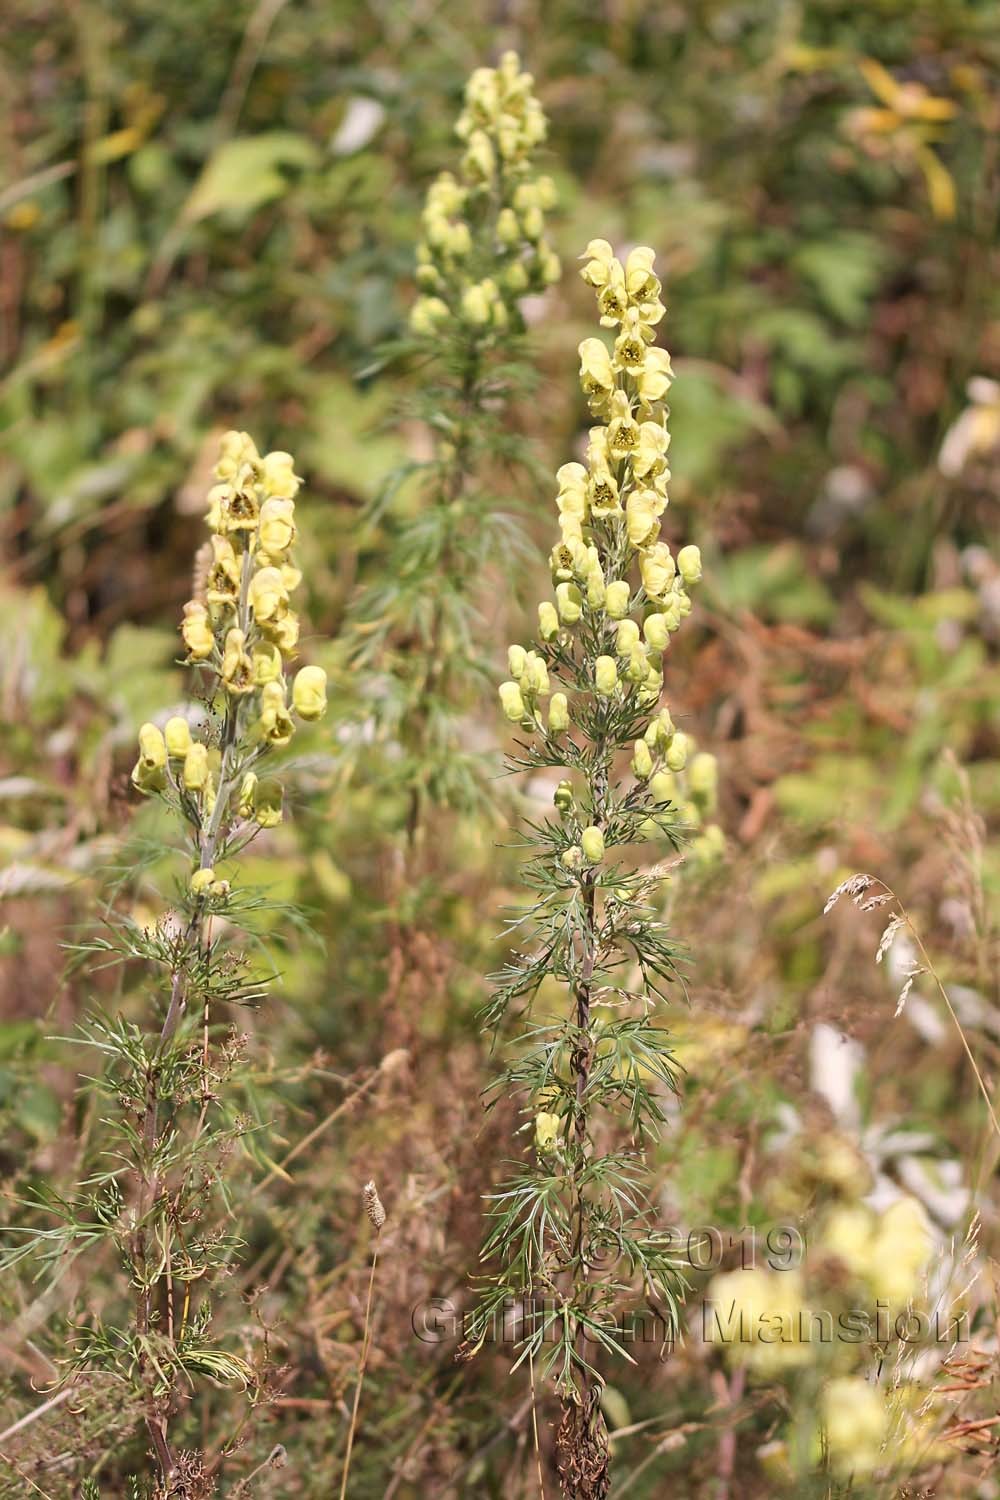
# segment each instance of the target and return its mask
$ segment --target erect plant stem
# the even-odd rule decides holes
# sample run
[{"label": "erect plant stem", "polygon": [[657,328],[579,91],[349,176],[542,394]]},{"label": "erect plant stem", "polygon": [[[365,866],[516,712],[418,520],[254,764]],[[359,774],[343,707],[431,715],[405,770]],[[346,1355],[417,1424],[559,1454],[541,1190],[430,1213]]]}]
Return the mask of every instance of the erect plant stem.
[{"label": "erect plant stem", "polygon": [[368,1284],[361,1356],[350,1421],[340,1493],[340,1500],[345,1500],[347,1490],[353,1446],[356,1432],[360,1401],[370,1348],[374,1284],[378,1258],[378,1251],[381,1231],[377,1229],[375,1233],[375,1240]]}]

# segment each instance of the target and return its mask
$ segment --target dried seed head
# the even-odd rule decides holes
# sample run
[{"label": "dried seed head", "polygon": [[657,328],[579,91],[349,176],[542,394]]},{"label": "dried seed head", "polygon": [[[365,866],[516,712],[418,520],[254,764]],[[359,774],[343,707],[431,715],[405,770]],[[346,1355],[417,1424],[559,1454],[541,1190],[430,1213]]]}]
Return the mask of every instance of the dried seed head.
[{"label": "dried seed head", "polygon": [[376,1188],[374,1181],[369,1181],[363,1187],[363,1200],[366,1213],[372,1225],[376,1231],[380,1231],[386,1221],[386,1213]]}]

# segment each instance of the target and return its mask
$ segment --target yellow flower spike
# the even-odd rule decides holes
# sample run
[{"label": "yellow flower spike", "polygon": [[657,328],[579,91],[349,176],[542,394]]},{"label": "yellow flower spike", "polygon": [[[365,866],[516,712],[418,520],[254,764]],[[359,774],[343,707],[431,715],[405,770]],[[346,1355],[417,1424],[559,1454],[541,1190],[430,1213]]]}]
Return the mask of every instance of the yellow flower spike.
[{"label": "yellow flower spike", "polygon": [[201,791],[205,786],[209,776],[208,748],[200,742],[192,742],[186,753],[183,767],[182,780],[185,789],[192,792]]},{"label": "yellow flower spike", "polygon": [[206,606],[198,601],[190,601],[184,605],[181,634],[189,655],[194,660],[204,660],[211,656],[215,646],[215,637],[210,624]]},{"label": "yellow flower spike", "polygon": [[547,642],[555,639],[559,631],[559,616],[555,607],[550,601],[542,601],[538,606],[539,633],[542,640]]},{"label": "yellow flower spike", "polygon": [[257,533],[257,545],[260,551],[273,561],[280,560],[293,544],[296,536],[294,517],[295,505],[291,498],[274,496],[265,500],[260,510]]},{"label": "yellow flower spike", "polygon": [[610,696],[615,692],[618,684],[618,674],[617,665],[613,657],[604,655],[597,658],[595,664],[595,687],[598,694],[605,697]]},{"label": "yellow flower spike", "polygon": [[240,786],[238,798],[238,810],[241,817],[248,819],[254,817],[256,802],[256,791],[258,784],[258,777],[254,772],[250,771],[244,774]]},{"label": "yellow flower spike", "polygon": [[601,829],[595,826],[589,826],[583,830],[580,842],[584,857],[589,864],[598,864],[603,860],[605,853],[604,837]]},{"label": "yellow flower spike", "polygon": [[283,670],[282,656],[276,644],[270,641],[260,641],[254,647],[251,654],[253,682],[258,688],[269,682],[280,680]]},{"label": "yellow flower spike", "polygon": [[172,716],[166,723],[164,727],[164,737],[169,758],[183,759],[186,754],[192,742],[189,723],[186,718],[179,716]]},{"label": "yellow flower spike", "polygon": [[658,543],[641,554],[639,564],[643,586],[648,596],[653,599],[662,599],[671,587],[676,571],[674,559],[665,543]]},{"label": "yellow flower spike", "polygon": [[222,656],[221,677],[226,690],[233,695],[242,695],[252,691],[254,684],[252,662],[245,649],[245,636],[243,631],[234,628],[227,632]]},{"label": "yellow flower spike", "polygon": [[515,681],[508,681],[501,684],[498,690],[503,713],[506,719],[512,723],[519,723],[525,716],[525,705],[520,686]]},{"label": "yellow flower spike", "polygon": [[262,736],[270,743],[279,748],[289,744],[294,732],[294,724],[288,712],[284,690],[280,683],[272,682],[265,685],[261,691],[259,727]]},{"label": "yellow flower spike", "polygon": [[289,600],[287,591],[279,569],[272,566],[265,566],[257,571],[250,580],[249,600],[256,622],[263,627],[278,624],[288,608]]},{"label": "yellow flower spike", "polygon": [[195,870],[190,877],[189,886],[191,893],[196,896],[207,894],[216,880],[215,871],[211,866]]},{"label": "yellow flower spike", "polygon": [[314,665],[306,665],[299,670],[294,680],[292,694],[293,707],[302,719],[308,722],[314,722],[323,717],[327,708],[327,673],[321,668]]},{"label": "yellow flower spike", "polygon": [[281,823],[283,815],[283,791],[280,783],[272,778],[260,782],[256,789],[254,815],[256,821],[261,828],[272,828]]},{"label": "yellow flower spike", "polygon": [[630,586],[626,580],[617,580],[607,585],[605,596],[605,606],[608,616],[613,620],[622,620],[628,612],[631,595]]},{"label": "yellow flower spike", "polygon": [[535,1145],[540,1154],[544,1154],[557,1148],[561,1122],[561,1117],[553,1113],[545,1111],[539,1111],[535,1117]]},{"label": "yellow flower spike", "polygon": [[557,736],[565,732],[569,726],[568,700],[566,694],[557,691],[552,696],[550,701],[548,719],[548,731],[550,735]]}]

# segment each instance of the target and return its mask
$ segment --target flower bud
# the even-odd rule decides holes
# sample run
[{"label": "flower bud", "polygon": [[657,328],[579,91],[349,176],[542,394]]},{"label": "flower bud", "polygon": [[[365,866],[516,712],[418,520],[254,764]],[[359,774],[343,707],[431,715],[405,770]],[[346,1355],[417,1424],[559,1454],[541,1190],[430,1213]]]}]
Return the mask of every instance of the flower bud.
[{"label": "flower bud", "polygon": [[189,886],[191,893],[197,896],[207,893],[216,879],[213,867],[206,867],[194,871],[190,877]]},{"label": "flower bud", "polygon": [[658,599],[663,597],[669,589],[675,575],[676,569],[673,557],[665,543],[657,543],[640,555],[640,572],[646,593],[652,598]]},{"label": "flower bud", "polygon": [[592,825],[583,830],[581,837],[581,845],[584,856],[588,863],[593,864],[599,863],[604,859],[605,847],[603,834],[600,828]]},{"label": "flower bud", "polygon": [[550,691],[550,687],[547,668],[545,661],[533,651],[526,652],[524,676],[522,683],[522,689],[527,688],[534,696],[547,697]]},{"label": "flower bud", "polygon": [[260,828],[271,828],[277,826],[282,820],[283,791],[280,783],[273,778],[259,783],[256,789],[254,801],[254,817]]},{"label": "flower bud", "polygon": [[238,810],[241,817],[248,819],[253,817],[255,810],[255,801],[258,778],[254,772],[249,771],[244,774],[241,782],[238,799]]},{"label": "flower bud", "polygon": [[573,624],[580,620],[582,612],[582,596],[578,587],[572,583],[565,582],[557,584],[556,593],[556,601],[559,615],[562,621],[567,624]]},{"label": "flower bud", "polygon": [[185,756],[182,777],[184,788],[189,791],[199,791],[205,786],[209,772],[207,747],[203,744],[198,742],[192,742]]},{"label": "flower bud", "polygon": [[670,634],[666,615],[662,613],[654,613],[646,617],[643,626],[643,634],[648,645],[653,649],[661,652],[669,647],[670,641]]},{"label": "flower bud", "polygon": [[258,624],[265,627],[280,620],[288,608],[288,594],[280,570],[272,566],[265,566],[257,571],[250,580],[249,601]]},{"label": "flower bud", "polygon": [[524,674],[527,660],[527,652],[521,645],[509,645],[507,655],[508,667],[511,677],[519,681]]},{"label": "flower bud", "polygon": [[603,696],[609,696],[613,694],[618,684],[618,676],[617,665],[613,657],[607,656],[599,656],[595,663],[595,686],[598,693]]},{"label": "flower bud", "polygon": [[673,776],[668,771],[658,771],[651,779],[649,783],[650,794],[656,803],[664,804],[673,801],[675,796],[675,785]]},{"label": "flower bud", "polygon": [[671,771],[678,772],[684,770],[687,760],[689,745],[689,737],[680,732],[676,732],[666,752],[665,758],[667,765]]},{"label": "flower bud", "polygon": [[653,769],[653,762],[649,746],[644,739],[634,741],[634,751],[631,764],[632,772],[638,780],[646,780],[651,776]]},{"label": "flower bud", "polygon": [[539,635],[543,641],[551,641],[557,636],[559,629],[559,616],[555,607],[550,601],[542,601],[538,607]]},{"label": "flower bud", "polygon": [[466,288],[462,296],[461,307],[463,316],[467,322],[474,326],[482,326],[490,323],[492,304],[483,284],[477,283]]},{"label": "flower bud", "polygon": [[679,551],[677,558],[677,568],[685,583],[689,585],[697,583],[702,577],[702,567],[700,549],[695,545],[687,545]]},{"label": "flower bud", "polygon": [[556,1148],[561,1124],[561,1116],[545,1111],[541,1111],[536,1114],[535,1121],[535,1145],[538,1152],[544,1154]]},{"label": "flower bud", "polygon": [[691,795],[700,808],[708,812],[713,811],[716,803],[718,780],[717,763],[714,756],[705,752],[694,754],[688,769],[688,787]]},{"label": "flower bud", "polygon": [[557,692],[552,695],[549,707],[548,722],[548,734],[555,736],[563,733],[569,728],[568,700],[566,694]]},{"label": "flower bud", "polygon": [[276,645],[269,641],[260,641],[254,647],[252,653],[252,673],[254,686],[261,687],[270,682],[277,681],[281,678],[283,666],[281,654]]},{"label": "flower bud", "polygon": [[630,590],[628,582],[624,580],[618,580],[606,585],[605,608],[611,620],[623,620],[628,611],[630,600]]},{"label": "flower bud", "polygon": [[640,638],[640,630],[638,625],[634,620],[626,618],[619,623],[616,635],[616,652],[623,657],[630,655],[632,649],[638,642]]},{"label": "flower bud", "polygon": [[259,483],[265,497],[265,502],[261,509],[261,524],[271,498],[279,498],[290,504],[301,485],[301,480],[294,472],[294,460],[291,454],[277,449],[263,456],[259,464]]},{"label": "flower bud", "polygon": [[294,732],[294,725],[288,712],[284,691],[280,683],[270,682],[264,686],[261,692],[261,708],[259,726],[262,736],[273,745],[280,747],[287,745],[290,741]]},{"label": "flower bud", "polygon": [[499,693],[503,714],[510,723],[518,723],[524,718],[526,710],[521,690],[517,682],[508,681],[500,684]]},{"label": "flower bud", "polygon": [[412,308],[409,317],[409,325],[413,333],[423,337],[432,336],[451,316],[447,303],[441,298],[424,296],[417,299]]},{"label": "flower bud", "polygon": [[584,858],[583,849],[578,845],[572,845],[563,852],[560,862],[564,868],[572,872],[578,871],[582,866]]},{"label": "flower bud", "polygon": [[293,499],[276,496],[266,500],[261,508],[257,536],[257,544],[261,551],[273,559],[278,559],[292,546],[296,535]]},{"label": "flower bud", "polygon": [[195,660],[204,660],[211,656],[215,642],[214,634],[209,623],[207,607],[199,601],[189,601],[183,608],[184,617],[181,627],[182,638],[191,658]]},{"label": "flower bud", "polygon": [[245,636],[241,630],[233,628],[227,632],[223,653],[221,669],[221,678],[228,692],[238,695],[248,693],[254,688],[252,662],[245,651]]},{"label": "flower bud", "polygon": [[327,682],[327,674],[321,667],[309,665],[301,668],[294,679],[292,697],[293,707],[302,719],[309,722],[317,721],[325,714],[327,706],[326,686]]},{"label": "flower bud", "polygon": [[563,779],[558,783],[553,797],[554,805],[563,816],[573,811],[574,805],[574,795],[571,780]]},{"label": "flower bud", "polygon": [[497,217],[496,226],[497,237],[504,246],[511,247],[517,243],[520,237],[520,228],[516,214],[511,208],[505,206]]},{"label": "flower bud", "polygon": [[147,721],[141,726],[138,737],[139,747],[139,760],[143,770],[149,773],[163,769],[167,762],[167,747],[162,731],[155,725]]},{"label": "flower bud", "polygon": [[189,723],[186,718],[179,716],[172,716],[166,723],[164,727],[164,737],[168,754],[172,758],[184,758],[192,742]]}]

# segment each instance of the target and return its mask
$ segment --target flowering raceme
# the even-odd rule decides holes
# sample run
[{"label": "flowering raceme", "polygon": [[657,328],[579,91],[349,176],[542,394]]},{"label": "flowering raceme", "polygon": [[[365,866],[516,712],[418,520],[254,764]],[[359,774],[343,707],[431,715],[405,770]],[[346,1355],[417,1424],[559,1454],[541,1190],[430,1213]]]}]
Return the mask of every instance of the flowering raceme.
[{"label": "flowering raceme", "polygon": [[162,730],[150,722],[141,727],[133,783],[143,793],[169,793],[195,829],[197,868],[190,883],[195,894],[222,895],[224,883],[214,879],[213,864],[221,833],[234,819],[272,828],[281,819],[281,790],[277,782],[259,782],[255,768],[271,749],[287,746],[295,731],[295,716],[308,723],[320,719],[326,710],[326,673],[316,665],[301,666],[288,688],[287,664],[295,657],[300,625],[290,599],[302,576],[290,552],[296,537],[295,500],[300,484],[291,455],[279,451],[260,456],[248,434],[234,431],[224,435],[207,506],[211,556],[203,596],[185,604],[181,632],[189,663],[214,671],[224,713],[220,735],[195,739],[189,720],[175,715]]},{"label": "flowering raceme", "polygon": [[508,51],[496,69],[481,67],[470,76],[456,132],[465,145],[458,176],[443,171],[431,186],[423,213],[423,238],[418,247],[417,281],[422,292],[411,312],[411,329],[420,336],[436,337],[455,321],[487,334],[519,321],[518,303],[527,293],[540,291],[560,277],[560,263],[544,234],[544,214],[555,205],[556,193],[550,177],[533,175],[532,154],[545,138],[547,125],[529,73],[522,72],[517,54]]},{"label": "flowering raceme", "polygon": [[[582,277],[596,290],[600,320],[611,339],[588,338],[580,346],[580,382],[594,418],[584,461],[567,463],[557,473],[559,539],[549,556],[554,596],[539,603],[537,641],[508,650],[508,679],[498,688],[503,715],[523,733],[511,769],[556,771],[555,816],[532,824],[527,841],[534,849],[525,878],[535,897],[522,922],[534,932],[502,971],[488,1015],[496,1028],[518,999],[529,1011],[562,982],[568,1003],[562,1015],[522,1017],[524,1047],[497,1086],[521,1096],[534,1129],[534,1164],[495,1195],[496,1226],[483,1251],[503,1263],[478,1316],[544,1288],[556,1291],[557,1312],[526,1323],[524,1342],[563,1400],[556,1453],[565,1492],[600,1499],[608,1493],[610,1450],[600,1404],[602,1382],[586,1340],[627,1355],[610,1330],[633,1298],[667,1313],[666,1340],[674,1335],[682,1277],[640,1188],[641,1142],[655,1137],[666,1118],[661,1091],[677,1088],[669,1037],[655,1015],[675,974],[675,947],[653,901],[661,877],[622,861],[632,847],[653,839],[679,843],[679,821],[697,823],[715,805],[715,764],[675,724],[661,700],[666,652],[692,606],[689,590],[702,576],[698,547],[685,545],[675,557],[660,531],[668,499],[668,435],[662,399],[672,381],[669,356],[653,344],[664,309],[650,249],[638,247],[622,263],[605,240],[589,244]],[[600,1274],[592,1273],[591,1245],[600,1249]]]}]

